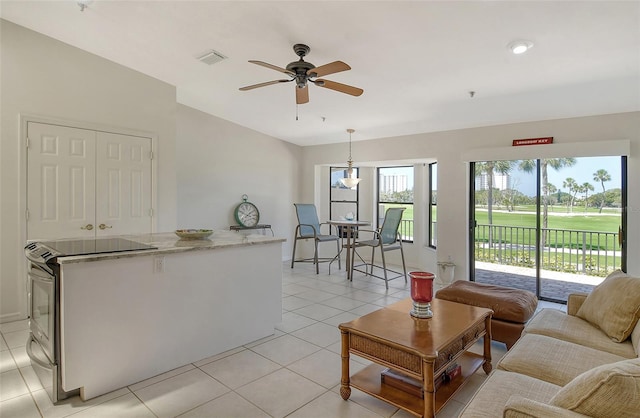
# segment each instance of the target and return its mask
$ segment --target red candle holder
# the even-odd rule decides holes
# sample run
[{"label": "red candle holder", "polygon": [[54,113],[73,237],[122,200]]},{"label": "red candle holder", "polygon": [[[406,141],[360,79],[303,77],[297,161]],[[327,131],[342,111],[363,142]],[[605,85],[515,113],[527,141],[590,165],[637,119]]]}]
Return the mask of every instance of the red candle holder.
[{"label": "red candle holder", "polygon": [[410,312],[410,315],[417,318],[430,318],[434,315],[430,308],[430,303],[433,297],[433,281],[435,277],[433,273],[425,272],[410,272],[409,274],[411,281],[411,296],[413,303],[413,308]]}]

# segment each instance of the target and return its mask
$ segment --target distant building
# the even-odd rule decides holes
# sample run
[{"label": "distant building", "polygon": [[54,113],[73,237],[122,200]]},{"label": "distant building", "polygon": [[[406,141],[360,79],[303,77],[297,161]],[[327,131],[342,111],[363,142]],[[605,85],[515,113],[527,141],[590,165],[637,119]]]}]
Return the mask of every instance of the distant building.
[{"label": "distant building", "polygon": [[397,175],[380,175],[379,182],[379,188],[380,192],[392,193],[396,192],[400,192],[404,191],[408,189],[408,175],[395,174]]},{"label": "distant building", "polygon": [[[493,173],[493,188],[500,190],[506,190],[511,188],[511,176],[508,174]],[[485,172],[475,177],[475,189],[476,191],[488,189],[488,176]]]}]

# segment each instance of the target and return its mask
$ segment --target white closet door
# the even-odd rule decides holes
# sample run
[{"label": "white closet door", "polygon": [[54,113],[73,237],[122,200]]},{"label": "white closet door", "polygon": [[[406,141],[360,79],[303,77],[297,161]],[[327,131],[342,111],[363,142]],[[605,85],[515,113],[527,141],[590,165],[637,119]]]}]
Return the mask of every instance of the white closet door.
[{"label": "white closet door", "polygon": [[95,138],[97,134],[93,131],[62,126],[28,122],[27,135],[29,143],[27,163],[27,205],[29,212],[29,218],[27,224],[27,239],[42,239],[75,238],[79,237],[90,238],[95,235],[94,225],[95,213]]},{"label": "white closet door", "polygon": [[111,133],[97,132],[96,190],[97,198],[96,216],[97,236],[108,235],[137,234],[143,234],[152,232],[151,203],[151,139]]}]

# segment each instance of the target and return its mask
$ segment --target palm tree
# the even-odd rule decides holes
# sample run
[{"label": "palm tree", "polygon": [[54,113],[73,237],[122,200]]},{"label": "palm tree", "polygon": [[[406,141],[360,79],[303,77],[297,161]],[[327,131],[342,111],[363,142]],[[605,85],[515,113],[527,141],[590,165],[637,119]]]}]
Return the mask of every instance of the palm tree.
[{"label": "palm tree", "polygon": [[[546,244],[546,230],[548,226],[548,210],[550,189],[548,179],[548,168],[549,166],[557,171],[565,167],[570,167],[576,164],[576,158],[558,158],[556,159],[544,159],[540,160],[540,167],[542,180],[543,206],[542,232],[540,244],[541,250]],[[519,165],[520,169],[529,173],[534,171],[536,167],[536,160],[522,160]]]},{"label": "palm tree", "polygon": [[580,190],[580,187],[574,178],[568,177],[563,182],[563,187],[567,188],[569,189],[570,197],[568,204],[567,212],[572,212],[575,199],[577,194]]},{"label": "palm tree", "polygon": [[581,193],[584,193],[584,202],[585,206],[584,210],[586,214],[587,211],[588,201],[588,197],[589,191],[594,191],[594,186],[590,183],[586,182],[582,184],[581,189]]},{"label": "palm tree", "polygon": [[493,177],[495,172],[506,174],[512,169],[514,161],[487,161],[485,162],[475,162],[475,175],[477,176],[485,174],[487,178],[487,213],[489,228],[489,234],[488,238],[489,246],[493,247],[492,230],[491,226],[493,222],[492,217],[493,193]]},{"label": "palm tree", "polygon": [[611,181],[611,176],[607,171],[603,169],[598,169],[593,175],[594,182],[595,181],[599,181],[602,187],[602,195],[599,213],[602,213],[605,201],[605,193],[606,191],[604,183],[610,181]]}]

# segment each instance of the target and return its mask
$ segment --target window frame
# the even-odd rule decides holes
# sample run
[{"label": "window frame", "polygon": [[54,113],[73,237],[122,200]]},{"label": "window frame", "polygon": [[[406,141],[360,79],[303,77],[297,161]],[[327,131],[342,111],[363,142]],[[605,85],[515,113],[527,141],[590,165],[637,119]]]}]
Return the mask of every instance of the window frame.
[{"label": "window frame", "polygon": [[[428,247],[435,249],[437,248],[437,227],[434,232],[433,208],[435,207],[437,212],[437,162],[433,162],[428,164],[429,182],[429,186],[428,215]],[[435,167],[436,173],[436,181],[434,185],[434,179],[433,173]],[[436,194],[435,197],[435,205],[434,202],[434,186]],[[437,215],[435,221],[437,224]]]},{"label": "window frame", "polygon": [[[415,167],[412,165],[399,165],[397,166],[388,166],[376,167],[376,207],[375,211],[376,215],[376,227],[378,228],[382,226],[380,222],[384,217],[384,213],[380,213],[380,206],[385,204],[411,206],[415,211],[415,196],[413,196],[413,201],[410,203],[405,202],[387,201],[382,202],[380,199],[380,172],[381,170],[397,168],[410,168],[412,173],[414,184],[413,191],[415,188]],[[402,236],[402,242],[410,243],[414,242],[414,237],[412,233],[411,239],[406,239]],[[415,219],[412,219],[413,225],[413,229],[415,232]],[[404,213],[403,216],[404,219]]]}]

